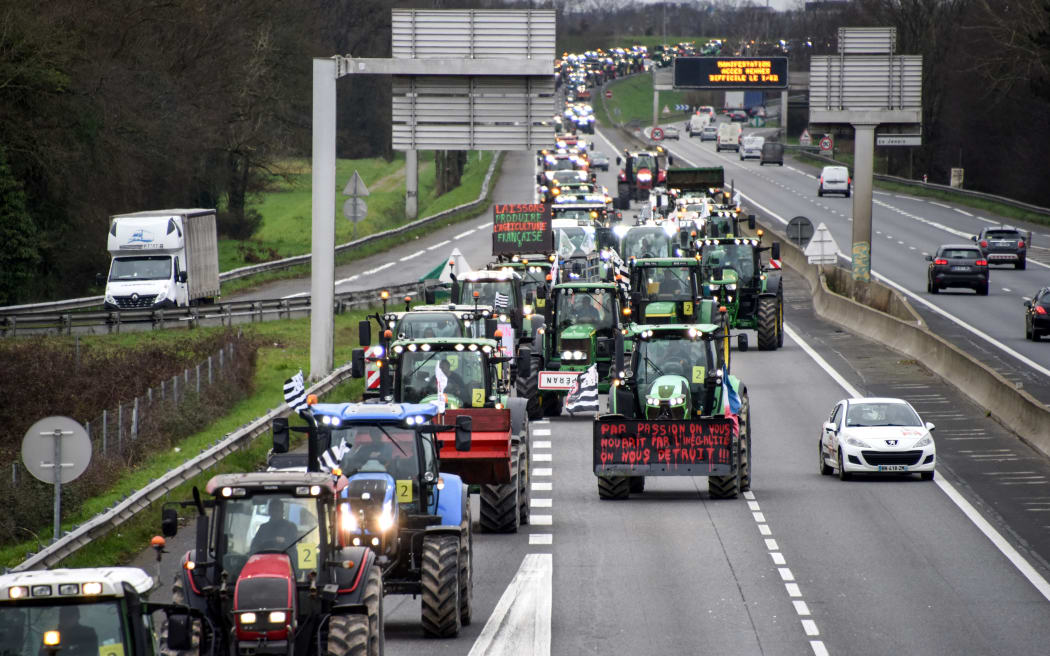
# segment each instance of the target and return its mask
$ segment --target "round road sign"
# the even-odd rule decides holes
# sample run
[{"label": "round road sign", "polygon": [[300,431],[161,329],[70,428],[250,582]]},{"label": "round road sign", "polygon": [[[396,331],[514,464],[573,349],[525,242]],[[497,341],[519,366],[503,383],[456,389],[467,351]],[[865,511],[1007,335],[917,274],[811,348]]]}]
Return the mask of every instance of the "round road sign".
[{"label": "round road sign", "polygon": [[[25,435],[22,444],[22,456],[24,465],[32,475],[43,482],[52,484],[56,482],[56,468],[60,476],[59,481],[64,484],[74,480],[84,473],[91,459],[91,442],[84,428],[71,418],[60,416],[52,416],[38,421],[32,425]],[[55,462],[56,449],[55,440],[60,440],[60,463]]]},{"label": "round road sign", "polygon": [[804,216],[796,216],[789,221],[786,231],[789,239],[801,248],[805,248],[812,237],[814,231],[814,227],[808,218]]},{"label": "round road sign", "polygon": [[651,132],[651,138],[656,141],[661,141],[664,137],[664,133],[662,129],[658,127],[654,127]]},{"label": "round road sign", "polygon": [[821,151],[831,151],[833,147],[833,143],[832,139],[830,135],[825,135],[820,140],[819,144]]},{"label": "round road sign", "polygon": [[604,93],[606,99],[610,99],[614,96],[611,90],[606,90]]}]

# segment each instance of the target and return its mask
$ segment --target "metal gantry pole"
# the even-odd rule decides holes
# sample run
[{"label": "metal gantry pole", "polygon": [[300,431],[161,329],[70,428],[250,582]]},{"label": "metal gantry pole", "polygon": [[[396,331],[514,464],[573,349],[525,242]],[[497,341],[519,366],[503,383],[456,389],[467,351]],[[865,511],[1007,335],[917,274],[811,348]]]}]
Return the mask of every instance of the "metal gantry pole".
[{"label": "metal gantry pole", "polygon": [[336,102],[337,60],[333,58],[314,58],[313,63],[312,199],[311,315],[310,380],[318,380],[332,371],[334,358],[334,260],[335,230]]},{"label": "metal gantry pole", "polygon": [[855,141],[853,188],[852,274],[855,281],[870,282],[873,185],[873,165],[876,124],[854,124]]},{"label": "metal gantry pole", "polygon": [[414,149],[405,151],[406,181],[406,188],[405,211],[407,220],[412,221],[416,219],[418,215],[418,151]]}]

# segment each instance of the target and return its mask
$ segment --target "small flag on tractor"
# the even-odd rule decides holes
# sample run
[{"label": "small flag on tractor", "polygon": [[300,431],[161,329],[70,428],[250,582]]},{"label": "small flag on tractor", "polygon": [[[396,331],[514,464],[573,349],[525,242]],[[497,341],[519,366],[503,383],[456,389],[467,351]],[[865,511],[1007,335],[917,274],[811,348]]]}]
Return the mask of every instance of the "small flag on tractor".
[{"label": "small flag on tractor", "polygon": [[566,397],[564,408],[571,414],[588,412],[595,413],[599,410],[598,374],[596,364],[592,364],[589,369],[578,376],[573,383]]}]

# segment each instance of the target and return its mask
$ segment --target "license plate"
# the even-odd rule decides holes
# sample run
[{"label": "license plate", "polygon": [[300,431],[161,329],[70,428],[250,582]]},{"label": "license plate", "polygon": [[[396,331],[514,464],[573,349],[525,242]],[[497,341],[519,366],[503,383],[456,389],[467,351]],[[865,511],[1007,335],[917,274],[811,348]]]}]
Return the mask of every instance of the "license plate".
[{"label": "license plate", "polygon": [[967,266],[952,266],[950,271],[969,271],[971,267]]},{"label": "license plate", "polygon": [[559,390],[566,391],[570,389],[574,381],[582,372],[571,372],[539,371],[538,389],[547,390]]},{"label": "license plate", "polygon": [[1011,260],[1016,259],[1016,255],[1010,254],[990,254],[988,257],[989,260]]},{"label": "license plate", "polygon": [[876,469],[880,472],[908,472],[908,465],[881,465]]}]

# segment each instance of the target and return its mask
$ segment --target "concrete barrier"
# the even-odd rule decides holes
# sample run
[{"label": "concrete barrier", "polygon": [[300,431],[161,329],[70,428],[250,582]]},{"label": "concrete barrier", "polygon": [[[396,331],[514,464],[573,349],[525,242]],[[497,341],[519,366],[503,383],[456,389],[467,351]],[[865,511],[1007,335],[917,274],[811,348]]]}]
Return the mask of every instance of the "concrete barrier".
[{"label": "concrete barrier", "polygon": [[[775,236],[781,243],[782,262],[801,275],[809,284],[815,311],[818,316],[855,334],[868,338],[921,363],[983,408],[989,415],[1045,455],[1050,456],[1050,410],[1039,400],[955,345],[932,332],[903,296],[881,283],[854,283],[848,271],[831,266],[810,265],[800,249],[777,230],[772,230],[768,222],[764,222],[763,228],[768,236]],[[849,293],[875,305],[874,307],[832,291],[832,287]],[[828,279],[835,281],[829,286]]]}]

